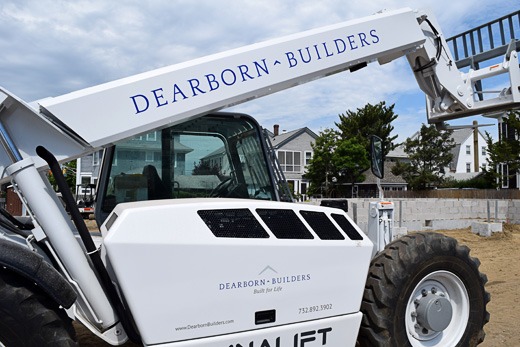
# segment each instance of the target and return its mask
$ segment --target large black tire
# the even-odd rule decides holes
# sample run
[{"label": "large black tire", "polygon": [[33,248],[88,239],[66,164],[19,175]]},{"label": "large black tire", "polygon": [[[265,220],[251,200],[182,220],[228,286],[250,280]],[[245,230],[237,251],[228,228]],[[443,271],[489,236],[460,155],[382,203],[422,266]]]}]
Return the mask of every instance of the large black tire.
[{"label": "large black tire", "polygon": [[489,314],[485,308],[491,297],[485,290],[486,276],[479,272],[479,260],[469,256],[469,248],[459,245],[455,239],[436,233],[426,232],[407,235],[391,243],[372,260],[365,288],[361,310],[363,315],[358,341],[360,346],[381,347],[417,347],[421,346],[458,347],[473,347],[483,342],[485,334],[482,327],[489,321]]},{"label": "large black tire", "polygon": [[63,310],[58,308],[57,304],[41,293],[35,285],[15,274],[0,268],[0,346],[13,347],[53,347],[78,346],[75,337],[75,332],[70,319]]}]

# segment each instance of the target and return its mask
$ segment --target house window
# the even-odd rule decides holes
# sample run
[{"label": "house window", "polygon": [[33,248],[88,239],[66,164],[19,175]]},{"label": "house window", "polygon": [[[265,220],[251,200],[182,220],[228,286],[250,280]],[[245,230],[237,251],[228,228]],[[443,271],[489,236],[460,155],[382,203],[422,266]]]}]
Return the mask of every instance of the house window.
[{"label": "house window", "polygon": [[471,163],[466,163],[466,172],[469,173],[471,172]]},{"label": "house window", "polygon": [[467,155],[471,154],[471,146],[470,145],[466,145],[466,154],[469,154]]},{"label": "house window", "polygon": [[76,194],[85,194],[86,190],[85,187],[91,183],[91,176],[85,176],[83,175],[80,177],[81,181],[80,186],[78,187],[76,187]]},{"label": "house window", "polygon": [[501,124],[501,134],[503,139],[507,138],[508,129],[507,128],[507,123],[503,122]]},{"label": "house window", "polygon": [[145,153],[145,161],[148,162],[153,162],[154,160],[154,152],[148,151],[146,152]]},{"label": "house window", "polygon": [[302,182],[301,185],[301,194],[305,195],[306,193],[307,195],[307,184],[306,182]]},{"label": "house window", "polygon": [[93,157],[92,162],[93,166],[99,166],[100,162],[100,152],[98,151],[93,153]]},{"label": "house window", "polygon": [[146,140],[149,141],[155,141],[157,140],[157,136],[155,131],[147,134],[146,135]]},{"label": "house window", "polygon": [[301,172],[301,152],[287,151],[278,151],[278,159],[283,172]]},{"label": "house window", "polygon": [[456,171],[456,164],[453,160],[451,163],[450,161],[449,167],[450,171]]},{"label": "house window", "polygon": [[305,154],[305,166],[309,165],[309,163],[312,158],[312,152],[308,151],[306,151]]},{"label": "house window", "polygon": [[509,188],[509,180],[508,171],[509,169],[507,164],[500,164],[501,168],[501,172],[502,188]]},{"label": "house window", "polygon": [[113,157],[113,161],[112,166],[117,166],[118,160],[118,151],[115,151]]},{"label": "house window", "polygon": [[481,148],[481,155],[485,156],[487,153],[486,148],[487,147],[483,146]]},{"label": "house window", "polygon": [[384,185],[383,190],[388,191],[403,191],[403,187],[401,186],[385,186]]},{"label": "house window", "polygon": [[81,176],[81,184],[82,186],[86,186],[86,185],[90,184],[91,180],[91,177],[89,176]]}]

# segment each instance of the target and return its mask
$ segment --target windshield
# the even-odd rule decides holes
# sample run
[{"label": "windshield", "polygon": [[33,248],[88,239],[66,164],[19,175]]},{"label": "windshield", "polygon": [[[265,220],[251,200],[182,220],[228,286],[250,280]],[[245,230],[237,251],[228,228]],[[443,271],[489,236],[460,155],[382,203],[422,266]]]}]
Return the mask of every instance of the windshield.
[{"label": "windshield", "polygon": [[118,203],[144,200],[180,198],[215,197],[245,198],[271,200],[275,199],[270,173],[261,143],[261,136],[257,125],[250,117],[224,115],[203,117],[176,126],[142,135],[116,143],[112,153],[107,187],[103,195],[102,210],[109,213]]}]

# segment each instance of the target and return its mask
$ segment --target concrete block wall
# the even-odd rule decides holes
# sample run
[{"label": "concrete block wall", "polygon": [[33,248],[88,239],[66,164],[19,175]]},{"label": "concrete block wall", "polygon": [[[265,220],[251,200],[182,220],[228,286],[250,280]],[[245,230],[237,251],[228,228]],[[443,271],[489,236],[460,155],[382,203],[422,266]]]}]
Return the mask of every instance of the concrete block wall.
[{"label": "concrete block wall", "polygon": [[511,200],[508,202],[510,202],[507,208],[507,222],[514,224],[520,224],[520,200]]},{"label": "concrete block wall", "polygon": [[[496,200],[474,199],[435,199],[388,199],[394,203],[394,227],[404,226],[410,231],[451,229],[469,228],[474,221],[488,221],[488,209],[491,222],[506,222],[520,225],[520,200]],[[355,220],[362,230],[367,231],[369,205],[370,201],[380,201],[377,199],[348,199],[348,215]],[[309,203],[320,205],[320,200],[314,200]]]}]

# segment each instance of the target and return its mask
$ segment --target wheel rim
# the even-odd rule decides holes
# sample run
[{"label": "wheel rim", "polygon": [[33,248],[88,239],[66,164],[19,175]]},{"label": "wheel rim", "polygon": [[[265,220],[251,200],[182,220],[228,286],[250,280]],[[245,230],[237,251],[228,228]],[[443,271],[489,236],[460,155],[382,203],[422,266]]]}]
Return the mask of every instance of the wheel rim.
[{"label": "wheel rim", "polygon": [[[417,284],[409,298],[406,309],[405,321],[409,342],[414,347],[455,346],[462,337],[468,323],[470,307],[468,294],[465,286],[458,276],[448,271],[437,271],[427,275]],[[435,309],[435,307],[442,307],[442,309]]]}]

